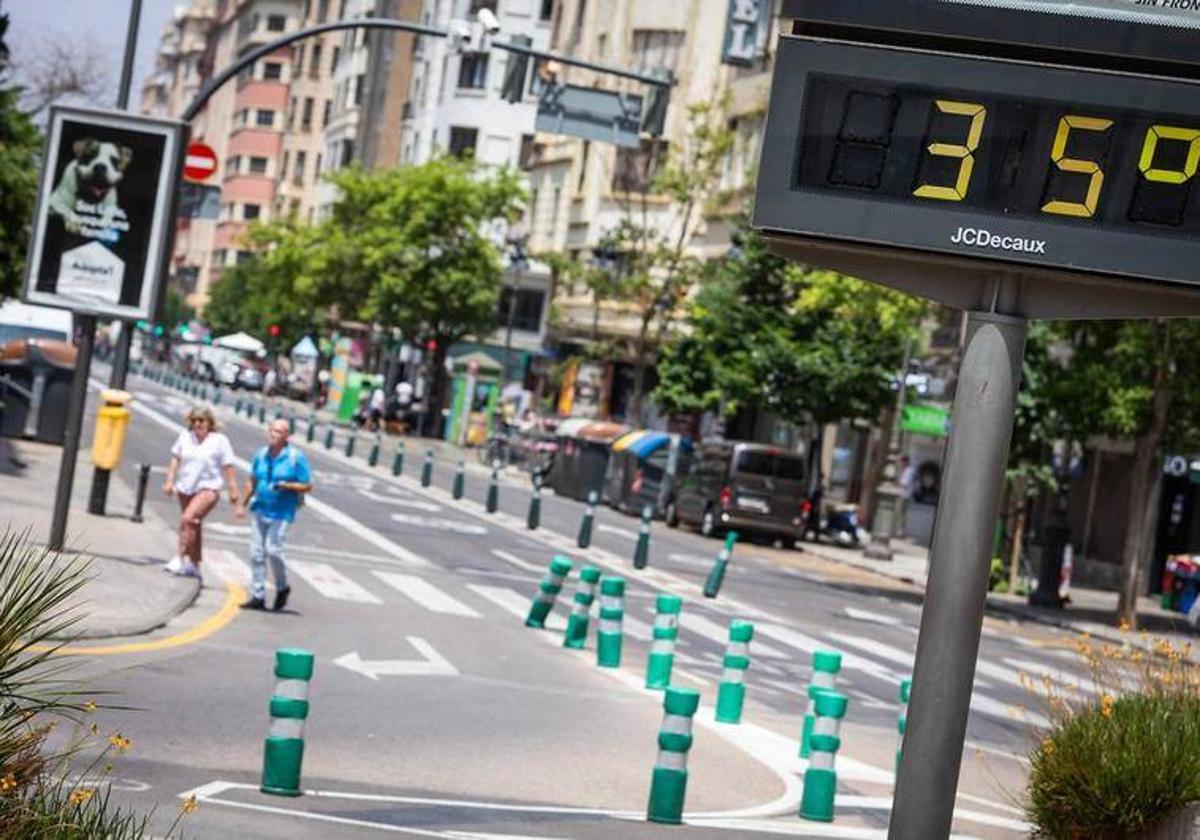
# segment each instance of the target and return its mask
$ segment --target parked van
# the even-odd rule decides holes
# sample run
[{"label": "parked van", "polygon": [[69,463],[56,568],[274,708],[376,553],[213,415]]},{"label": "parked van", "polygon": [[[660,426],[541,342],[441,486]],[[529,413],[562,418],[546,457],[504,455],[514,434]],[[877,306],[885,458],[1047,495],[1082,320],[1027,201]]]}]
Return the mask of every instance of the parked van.
[{"label": "parked van", "polygon": [[698,457],[680,473],[676,491],[668,502],[664,517],[668,526],[675,527],[680,521],[695,526],[706,536],[715,536],[733,529],[743,535],[754,535],[780,539],[785,547],[791,547],[804,535],[803,503],[806,497],[806,461],[802,455],[771,446],[748,442],[721,441],[703,444],[698,450]]}]

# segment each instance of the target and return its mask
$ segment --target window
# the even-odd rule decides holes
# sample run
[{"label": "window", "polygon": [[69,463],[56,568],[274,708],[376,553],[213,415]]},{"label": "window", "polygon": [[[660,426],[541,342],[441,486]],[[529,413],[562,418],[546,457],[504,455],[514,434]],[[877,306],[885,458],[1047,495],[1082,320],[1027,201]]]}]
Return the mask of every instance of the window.
[{"label": "window", "polygon": [[536,239],[538,232],[538,214],[537,216],[539,193],[537,187],[533,187],[530,189],[528,202],[525,214],[528,220],[528,225],[531,239]]},{"label": "window", "polygon": [[241,165],[241,156],[231,156],[226,163],[226,175],[235,175],[239,173]]},{"label": "window", "polygon": [[472,52],[461,55],[458,82],[458,89],[483,89],[486,84],[488,61],[488,54],[481,52]]},{"label": "window", "polygon": [[590,141],[584,140],[582,148],[578,178],[576,188],[576,192],[582,192],[586,178],[590,148]]},{"label": "window", "polygon": [[322,47],[321,43],[315,43],[312,48],[310,61],[309,76],[315,79],[319,77],[321,67]]},{"label": "window", "polygon": [[265,157],[255,157],[253,156],[249,158],[249,172],[256,174],[266,174],[268,170],[268,159]]},{"label": "window", "polygon": [[353,103],[356,106],[361,106],[364,94],[365,76],[361,74],[355,77]]},{"label": "window", "polygon": [[344,138],[341,142],[341,152],[340,167],[345,167],[350,165],[353,159],[354,151],[354,145],[352,140]]},{"label": "window", "polygon": [[530,168],[534,164],[535,150],[535,138],[533,134],[521,134],[518,164],[519,168],[526,169]]},{"label": "window", "polygon": [[685,37],[685,32],[668,30],[634,30],[632,34],[632,51],[631,59],[633,68],[643,73],[658,67],[666,68],[677,74],[679,60],[682,53]]},{"label": "window", "polygon": [[255,119],[256,125],[262,127],[273,127],[275,120],[275,111],[267,109],[257,109]]},{"label": "window", "polygon": [[266,62],[263,66],[263,72],[262,79],[268,81],[278,81],[282,79],[283,71],[283,64],[276,62]]},{"label": "window", "polygon": [[303,42],[297,46],[295,55],[292,76],[297,77],[302,76],[305,56],[305,45]]},{"label": "window", "polygon": [[287,22],[285,15],[267,15],[267,30],[273,32],[281,32],[285,30]]},{"label": "window", "polygon": [[454,156],[463,156],[474,153],[477,142],[478,129],[473,128],[451,126],[448,152]]},{"label": "window", "polygon": [[340,59],[341,50],[340,46],[334,45],[332,52],[332,57],[330,69],[330,74],[334,73]]},{"label": "window", "polygon": [[286,115],[286,124],[289,131],[293,130],[296,108],[296,96],[291,96],[289,102]]},{"label": "window", "polygon": [[314,97],[306,97],[304,102],[302,115],[301,124],[303,130],[310,130],[312,122],[314,106]]},{"label": "window", "polygon": [[472,16],[482,9],[487,9],[493,12],[497,10],[498,4],[498,0],[471,0],[469,12]]},{"label": "window", "polygon": [[238,250],[236,253],[236,264],[241,265],[250,261],[254,258],[254,252],[243,250]]},{"label": "window", "polygon": [[285,150],[283,153],[280,170],[281,174],[285,176],[288,168],[289,158],[289,151]]},{"label": "window", "polygon": [[319,152],[315,159],[315,164],[314,170],[317,174],[321,171],[322,165],[322,156]]},{"label": "window", "polygon": [[319,23],[325,23],[327,19],[328,15],[329,0],[319,0],[318,4],[317,21]]},{"label": "window", "polygon": [[332,99],[326,99],[323,106],[322,129],[328,126],[331,114],[332,103]]},{"label": "window", "polygon": [[243,205],[243,220],[255,220],[261,217],[261,205],[248,203]]},{"label": "window", "polygon": [[295,164],[293,172],[293,183],[297,185],[302,185],[304,180],[306,157],[306,152],[303,150],[297,150],[295,157]]},{"label": "window", "polygon": [[499,316],[501,325],[507,329],[510,317],[513,329],[529,332],[538,332],[540,328],[545,294],[540,290],[515,290],[515,305],[514,301],[514,290],[510,288],[502,288],[499,301]]},{"label": "window", "polygon": [[228,252],[224,249],[215,249],[212,253],[212,261],[215,266],[225,266]]},{"label": "window", "polygon": [[544,22],[551,20],[553,12],[554,0],[540,0],[539,20]]},{"label": "window", "polygon": [[644,139],[638,149],[618,148],[612,186],[613,190],[619,192],[647,192],[665,156],[666,142],[659,140],[650,141]]}]

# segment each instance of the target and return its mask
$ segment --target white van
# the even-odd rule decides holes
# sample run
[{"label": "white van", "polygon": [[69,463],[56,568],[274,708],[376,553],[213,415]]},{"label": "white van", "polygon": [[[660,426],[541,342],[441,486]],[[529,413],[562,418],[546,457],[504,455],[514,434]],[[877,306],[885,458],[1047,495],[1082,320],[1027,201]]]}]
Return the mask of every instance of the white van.
[{"label": "white van", "polygon": [[73,334],[72,312],[62,309],[26,304],[14,299],[0,303],[0,345],[19,338],[43,338],[71,342]]}]

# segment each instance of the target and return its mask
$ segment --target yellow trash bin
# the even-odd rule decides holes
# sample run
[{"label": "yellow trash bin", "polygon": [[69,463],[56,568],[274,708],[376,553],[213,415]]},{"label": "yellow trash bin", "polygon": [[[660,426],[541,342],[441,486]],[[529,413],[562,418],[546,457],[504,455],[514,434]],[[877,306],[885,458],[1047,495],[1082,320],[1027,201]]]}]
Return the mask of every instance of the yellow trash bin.
[{"label": "yellow trash bin", "polygon": [[98,411],[91,453],[93,463],[98,469],[113,470],[119,465],[131,412],[128,406],[134,398],[130,392],[113,389],[104,389],[100,394],[101,405]]}]

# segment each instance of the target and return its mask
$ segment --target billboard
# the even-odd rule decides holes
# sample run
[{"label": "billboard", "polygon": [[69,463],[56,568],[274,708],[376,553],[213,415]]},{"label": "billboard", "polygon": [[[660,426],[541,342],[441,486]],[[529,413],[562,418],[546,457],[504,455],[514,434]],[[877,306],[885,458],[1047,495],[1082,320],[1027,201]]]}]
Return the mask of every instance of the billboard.
[{"label": "billboard", "polygon": [[185,128],[182,123],[144,118],[125,113],[55,106],[50,113],[45,154],[33,224],[23,301],[131,320],[153,319],[166,257]]}]

